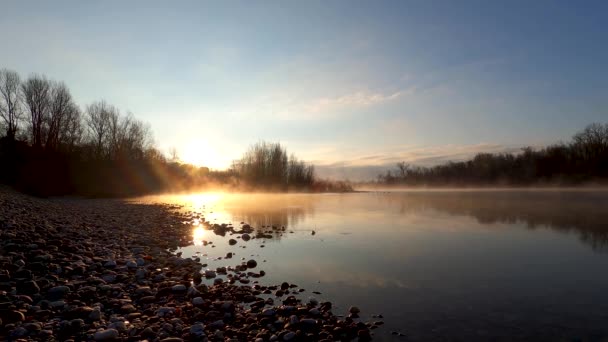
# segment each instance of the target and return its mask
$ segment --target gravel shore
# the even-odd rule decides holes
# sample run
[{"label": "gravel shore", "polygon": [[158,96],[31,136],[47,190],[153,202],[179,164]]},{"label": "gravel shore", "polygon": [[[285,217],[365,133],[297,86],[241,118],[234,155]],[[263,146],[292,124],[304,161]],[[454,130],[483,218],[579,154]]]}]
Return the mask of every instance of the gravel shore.
[{"label": "gravel shore", "polygon": [[[178,211],[175,206],[135,204],[121,200],[41,199],[30,197],[0,186],[0,340],[151,341],[329,341],[371,340],[371,331],[383,322],[365,323],[358,321],[359,308],[351,307],[349,317],[338,317],[331,312],[331,302],[300,301],[297,286],[286,282],[265,287],[249,280],[262,277],[262,272],[255,273],[256,261],[251,260],[218,272],[230,272],[229,281],[219,281],[209,286],[202,283],[201,278],[213,276],[216,271],[205,269],[198,259],[182,258],[170,251],[192,244],[192,227],[187,215]],[[248,236],[243,227],[254,235],[256,231],[244,224],[238,231]],[[227,228],[215,225],[207,228],[217,231]]]}]

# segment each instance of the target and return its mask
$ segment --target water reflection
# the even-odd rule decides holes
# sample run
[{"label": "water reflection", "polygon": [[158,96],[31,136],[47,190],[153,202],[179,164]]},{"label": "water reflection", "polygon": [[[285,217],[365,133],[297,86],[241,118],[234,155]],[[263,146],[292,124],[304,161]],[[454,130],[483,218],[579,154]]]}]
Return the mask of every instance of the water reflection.
[{"label": "water reflection", "polygon": [[[318,194],[212,194],[155,198],[157,202],[180,204],[194,225],[193,238],[195,245],[181,249],[185,256],[200,256],[210,269],[233,266],[251,257],[258,261],[258,269],[266,271],[265,277],[251,279],[252,283],[279,284],[284,281],[295,283],[306,289],[305,296],[317,291],[336,304],[336,312],[342,313],[352,304],[360,305],[366,314],[383,313],[387,319],[385,330],[379,329],[375,337],[380,341],[392,338],[389,331],[403,329],[411,340],[517,340],[513,336],[523,332],[520,340],[552,340],[560,336],[579,337],[593,328],[608,338],[604,314],[608,308],[608,278],[604,272],[608,264],[606,255],[591,252],[608,250],[608,192],[576,191],[561,192],[549,191],[441,191],[413,192]],[[241,222],[247,222],[259,232],[274,231],[273,237],[229,244],[228,239],[237,238]],[[224,223],[233,223],[225,238],[218,237],[209,228]],[[206,240],[215,247],[207,248],[196,245]],[[282,237],[279,243],[267,243]],[[235,256],[226,260],[227,252]],[[477,335],[484,330],[488,336]]]},{"label": "water reflection", "polygon": [[203,246],[208,231],[201,226],[197,226],[193,228],[193,234],[192,232],[193,238],[193,244],[196,246]]},{"label": "water reflection", "polygon": [[608,252],[608,193],[601,191],[498,191],[494,192],[420,192],[398,193],[377,193],[377,199],[385,205],[397,208],[399,212],[405,215],[427,210],[435,210],[455,216],[467,216],[474,217],[479,223],[495,227],[500,227],[496,223],[510,224],[523,223],[528,229],[549,228],[565,233],[576,233],[582,242],[590,246],[594,251]]},{"label": "water reflection", "polygon": [[[420,215],[433,216],[433,212],[455,216],[473,217],[481,224],[493,229],[521,223],[529,229],[548,228],[564,233],[575,233],[582,242],[599,252],[608,252],[608,192],[604,191],[422,191],[400,192],[377,192],[346,194],[251,194],[207,193],[187,195],[151,196],[139,200],[146,202],[180,203],[194,215],[192,223],[196,227],[204,220],[211,224],[233,223],[236,227],[243,221],[259,232],[271,233],[278,240],[284,235],[280,228],[296,229],[306,221],[313,222],[317,213],[321,213],[325,224],[329,226],[339,226],[340,215],[347,213],[348,218],[373,226],[375,222],[382,221],[387,213],[402,215],[405,222],[398,222],[404,226],[416,226],[415,218]],[[197,231],[195,241],[202,241],[202,231]],[[343,235],[352,233],[344,230]]]}]

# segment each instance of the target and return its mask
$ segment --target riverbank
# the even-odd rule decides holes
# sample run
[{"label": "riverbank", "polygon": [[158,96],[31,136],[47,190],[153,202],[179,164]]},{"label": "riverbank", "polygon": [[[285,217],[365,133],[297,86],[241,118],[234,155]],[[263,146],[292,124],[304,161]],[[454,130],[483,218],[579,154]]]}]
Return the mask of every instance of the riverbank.
[{"label": "riverbank", "polygon": [[265,286],[258,284],[256,279],[264,275],[254,259],[229,267],[228,281],[215,281],[213,285],[204,285],[200,278],[216,276],[217,269],[201,273],[203,266],[199,260],[179,257],[169,251],[192,244],[192,227],[187,216],[179,212],[175,206],[134,204],[120,200],[40,199],[20,194],[6,188],[0,188],[0,339],[69,340],[115,340],[134,341],[145,339],[156,341],[204,340],[222,341],[228,338],[241,341],[306,340],[370,340],[371,330],[380,324],[357,322],[359,308],[351,307],[349,318],[333,315],[331,302],[301,301],[296,294],[303,291],[288,282]]}]

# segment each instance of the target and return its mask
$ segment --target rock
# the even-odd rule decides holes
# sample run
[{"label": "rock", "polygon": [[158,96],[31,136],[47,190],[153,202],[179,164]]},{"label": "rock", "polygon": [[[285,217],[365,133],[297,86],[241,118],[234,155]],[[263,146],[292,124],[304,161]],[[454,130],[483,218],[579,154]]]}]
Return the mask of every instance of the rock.
[{"label": "rock", "polygon": [[10,335],[11,335],[14,337],[22,337],[27,335],[28,334],[28,330],[23,327],[17,327],[16,329],[12,330]]},{"label": "rock", "polygon": [[308,318],[300,320],[300,323],[302,326],[310,328],[310,327],[314,327],[317,325],[317,321],[315,319]]},{"label": "rock", "polygon": [[136,272],[135,277],[140,280],[146,278],[146,275],[147,273],[145,269],[138,269]]},{"label": "rock", "polygon": [[62,309],[66,305],[65,301],[61,300],[57,300],[59,301],[54,301],[49,303],[49,307],[54,310]]},{"label": "rock", "polygon": [[70,321],[70,325],[73,329],[77,329],[78,330],[82,328],[85,324],[83,319],[74,319]]},{"label": "rock", "polygon": [[47,293],[47,297],[51,300],[55,300],[65,298],[70,291],[70,288],[66,286],[56,286],[50,289],[49,289]]},{"label": "rock", "polygon": [[192,304],[195,306],[199,306],[204,304],[204,299],[201,297],[195,297],[194,299],[193,297]]},{"label": "rock", "polygon": [[164,317],[170,314],[176,313],[175,312],[175,308],[171,307],[160,307],[157,311],[157,315],[160,317]]},{"label": "rock", "polygon": [[22,312],[15,310],[11,310],[13,311],[9,311],[2,313],[3,324],[4,323],[11,323],[20,322],[25,320],[25,316]]},{"label": "rock", "polygon": [[126,304],[122,306],[120,310],[123,313],[132,313],[137,311],[137,309],[131,304]]},{"label": "rock", "polygon": [[28,295],[32,295],[40,293],[40,289],[36,282],[36,281],[31,280],[29,281],[25,281],[22,285],[18,287],[19,292]]},{"label": "rock", "polygon": [[138,267],[138,263],[135,261],[131,260],[129,261],[128,261],[126,265],[127,265],[128,268],[136,268]]},{"label": "rock", "polygon": [[363,330],[358,330],[357,334],[359,341],[371,341],[371,336],[368,330],[365,330],[361,329]]},{"label": "rock", "polygon": [[98,321],[101,319],[102,315],[101,310],[98,308],[94,308],[88,316],[89,319],[93,321]]},{"label": "rock", "polygon": [[252,237],[248,234],[246,233],[241,236],[241,237],[243,241],[249,241],[251,238]]},{"label": "rock", "polygon": [[104,267],[109,268],[115,268],[117,265],[116,261],[112,260],[110,260],[105,263],[104,262]]},{"label": "rock", "polygon": [[172,292],[177,293],[182,293],[182,294],[186,292],[187,291],[187,287],[186,286],[182,284],[177,284],[179,285],[175,285],[171,287]]},{"label": "rock", "polygon": [[205,337],[204,326],[202,323],[195,323],[197,324],[192,325],[190,329],[190,334],[197,337]]},{"label": "rock", "polygon": [[229,245],[235,245],[237,242],[235,239],[229,239]]},{"label": "rock", "polygon": [[34,332],[38,332],[42,330],[42,324],[40,323],[27,323],[29,324],[25,324],[24,327],[25,328],[29,331]]},{"label": "rock", "polygon": [[111,323],[108,327],[108,328],[113,329],[115,329],[120,332],[125,332],[127,329],[126,323],[122,321],[118,321]]},{"label": "rock", "polygon": [[349,309],[349,313],[354,314],[358,314],[360,313],[360,309],[359,308],[355,306],[351,306]]},{"label": "rock", "polygon": [[290,332],[286,333],[283,337],[284,342],[285,341],[289,341],[293,340],[296,336],[296,333],[292,332]]},{"label": "rock", "polygon": [[119,337],[119,332],[115,329],[105,329],[107,330],[97,331],[94,335],[94,337],[93,337],[95,341],[110,341]]},{"label": "rock", "polygon": [[274,316],[276,314],[276,310],[272,309],[273,308],[269,308],[264,310],[263,309],[262,315],[267,316]]},{"label": "rock", "polygon": [[82,307],[78,307],[73,309],[69,311],[69,317],[78,318],[84,319],[89,318],[90,314],[95,310],[93,308],[86,306]]},{"label": "rock", "polygon": [[216,276],[216,272],[212,270],[206,270],[204,274],[206,278],[215,278]]},{"label": "rock", "polygon": [[247,261],[247,267],[250,268],[255,268],[257,266],[257,262],[254,260],[252,259]]},{"label": "rock", "polygon": [[209,323],[209,327],[215,329],[219,329],[223,328],[225,324],[223,320],[219,320],[215,321],[210,324]]}]

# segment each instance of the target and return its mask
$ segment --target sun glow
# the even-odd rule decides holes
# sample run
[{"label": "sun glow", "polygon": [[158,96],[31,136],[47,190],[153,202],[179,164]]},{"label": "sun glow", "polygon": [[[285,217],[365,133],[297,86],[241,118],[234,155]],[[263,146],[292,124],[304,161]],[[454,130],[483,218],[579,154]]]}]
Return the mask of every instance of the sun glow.
[{"label": "sun glow", "polygon": [[193,238],[193,242],[195,246],[202,246],[205,237],[207,232],[202,226],[198,226],[193,228],[193,233],[192,231]]},{"label": "sun glow", "polygon": [[220,163],[219,157],[216,151],[204,140],[198,139],[189,142],[185,144],[182,150],[179,154],[179,157],[182,162],[198,166],[217,167]]}]

